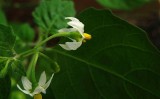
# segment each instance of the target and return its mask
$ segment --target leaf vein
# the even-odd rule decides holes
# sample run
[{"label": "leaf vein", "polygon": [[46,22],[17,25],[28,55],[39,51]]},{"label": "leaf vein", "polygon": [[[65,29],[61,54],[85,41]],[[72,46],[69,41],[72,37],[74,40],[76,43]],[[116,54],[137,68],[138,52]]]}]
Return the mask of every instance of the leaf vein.
[{"label": "leaf vein", "polygon": [[88,62],[80,58],[76,57],[72,55],[70,55],[68,54],[55,49],[53,49],[53,51],[60,54],[71,58],[84,63],[89,64],[89,65],[101,70],[102,70],[111,74],[123,80],[136,86],[146,91],[151,94],[156,96],[156,97],[160,98],[160,96],[152,92],[148,89],[144,88],[144,87],[137,84],[124,77],[124,76],[117,73],[107,68],[105,68],[101,67],[96,64],[94,64],[90,62]]}]

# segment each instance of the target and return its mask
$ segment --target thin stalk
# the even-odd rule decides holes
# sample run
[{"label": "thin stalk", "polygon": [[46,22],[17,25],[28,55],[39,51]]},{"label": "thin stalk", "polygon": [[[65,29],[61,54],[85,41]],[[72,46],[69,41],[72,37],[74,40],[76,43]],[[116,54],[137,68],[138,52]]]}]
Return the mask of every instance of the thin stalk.
[{"label": "thin stalk", "polygon": [[24,52],[17,55],[16,57],[20,58],[19,57],[27,56],[34,52],[35,52],[36,49],[30,49],[32,50],[28,50]]},{"label": "thin stalk", "polygon": [[35,75],[35,69],[39,55],[39,52],[36,52],[33,56],[28,68],[27,72],[27,76],[29,79],[30,77],[33,84],[33,88],[35,86],[37,86],[37,81]]},{"label": "thin stalk", "polygon": [[53,35],[49,37],[37,44],[38,45],[34,47],[37,48],[44,44],[48,41],[54,38],[58,37],[67,36],[71,34],[69,33],[64,33],[66,32],[62,33],[58,33]]}]

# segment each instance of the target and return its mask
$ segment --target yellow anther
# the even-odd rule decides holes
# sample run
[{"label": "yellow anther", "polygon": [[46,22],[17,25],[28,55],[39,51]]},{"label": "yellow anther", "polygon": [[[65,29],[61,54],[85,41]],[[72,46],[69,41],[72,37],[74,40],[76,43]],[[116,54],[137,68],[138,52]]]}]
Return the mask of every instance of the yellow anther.
[{"label": "yellow anther", "polygon": [[89,34],[85,33],[83,33],[84,37],[84,39],[89,40],[93,37]]},{"label": "yellow anther", "polygon": [[34,94],[34,99],[42,99],[42,95],[40,94],[36,94],[35,96]]}]

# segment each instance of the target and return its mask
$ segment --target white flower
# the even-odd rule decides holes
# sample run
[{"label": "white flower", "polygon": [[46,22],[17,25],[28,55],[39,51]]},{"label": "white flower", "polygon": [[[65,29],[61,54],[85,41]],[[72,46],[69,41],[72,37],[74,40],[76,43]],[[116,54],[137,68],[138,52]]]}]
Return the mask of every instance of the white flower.
[{"label": "white flower", "polygon": [[33,97],[36,93],[37,94],[41,93],[41,92],[45,94],[46,92],[46,90],[49,86],[51,82],[54,75],[54,72],[48,82],[46,84],[47,79],[46,81],[46,74],[44,70],[41,75],[39,80],[38,85],[34,90],[32,93],[32,84],[27,77],[22,76],[21,80],[22,82],[22,84],[24,88],[24,90],[17,84],[18,89],[25,93],[26,94],[27,94]]},{"label": "white flower", "polygon": [[72,42],[67,42],[64,44],[59,44],[63,49],[68,50],[75,50],[81,46],[82,44],[82,42],[85,38],[85,34],[87,33],[84,33],[84,24],[77,19],[78,18],[71,17],[67,17],[64,19],[68,19],[72,20],[67,23],[68,25],[74,27],[72,28],[67,28],[61,29],[57,32],[73,32],[77,31],[81,34],[82,38],[78,41],[74,40],[76,39],[71,38],[68,38],[72,40]]}]

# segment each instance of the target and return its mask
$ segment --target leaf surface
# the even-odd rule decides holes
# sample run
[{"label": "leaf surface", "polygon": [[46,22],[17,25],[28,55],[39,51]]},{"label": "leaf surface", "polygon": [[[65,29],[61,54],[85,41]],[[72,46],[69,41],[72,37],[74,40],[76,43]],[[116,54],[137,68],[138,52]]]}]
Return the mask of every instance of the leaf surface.
[{"label": "leaf surface", "polygon": [[108,7],[114,9],[127,10],[131,10],[139,7],[143,5],[152,1],[156,1],[154,0],[133,0],[135,1],[131,0],[97,0],[97,2],[98,2],[102,5],[106,7]]},{"label": "leaf surface", "polygon": [[15,36],[13,31],[11,27],[5,26],[0,24],[0,56],[6,56],[4,57],[9,56],[10,56],[14,54],[14,50],[13,50],[15,42],[16,37]]},{"label": "leaf surface", "polygon": [[9,77],[9,76],[4,77],[6,78],[0,78],[0,86],[1,84],[0,89],[0,99],[8,99],[9,97],[9,95],[11,87],[11,81]]},{"label": "leaf surface", "polygon": [[33,13],[33,17],[34,17],[36,23],[43,29],[45,33],[49,33],[49,32],[53,33],[62,28],[68,27],[67,26],[65,18],[66,17],[74,16],[75,14],[74,6],[72,1],[62,0],[44,0],[46,1],[42,1],[38,7],[37,7]]},{"label": "leaf surface", "polygon": [[[52,54],[57,54],[57,60],[62,70],[54,76],[51,87],[54,93],[55,99],[145,99],[141,97],[145,97],[147,99],[160,99],[160,80],[159,76],[160,70],[160,56],[159,52],[152,44],[144,31],[114,16],[111,12],[106,10],[102,10],[88,9],[80,14],[78,17],[85,25],[85,32],[92,34],[92,39],[83,44],[78,50],[74,51],[66,51],[59,47],[55,47],[48,55],[52,58]],[[155,86],[152,84],[158,84]]]}]

